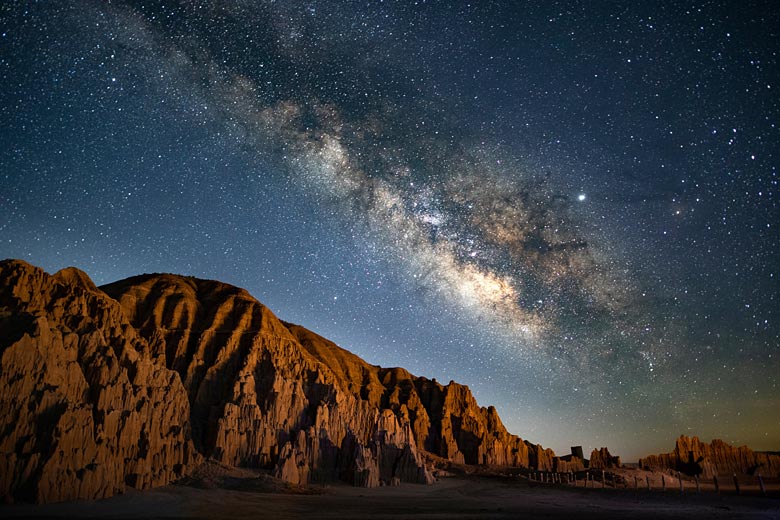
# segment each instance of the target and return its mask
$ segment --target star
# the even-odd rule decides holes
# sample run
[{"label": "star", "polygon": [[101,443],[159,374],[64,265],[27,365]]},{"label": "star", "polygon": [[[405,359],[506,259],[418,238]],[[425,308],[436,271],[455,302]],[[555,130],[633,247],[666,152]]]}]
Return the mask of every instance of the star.
[{"label": "star", "polygon": [[[225,281],[244,287],[281,317],[316,331],[375,364],[404,367],[412,373],[471,385],[481,405],[496,404],[509,430],[562,451],[599,439],[625,456],[641,456],[642,445],[667,443],[689,424],[705,434],[738,437],[758,450],[780,448],[780,423],[770,423],[764,410],[780,406],[779,305],[780,242],[776,232],[780,148],[771,86],[780,48],[773,10],[755,4],[727,14],[716,6],[696,11],[676,1],[651,16],[640,1],[617,11],[607,2],[560,17],[556,5],[488,1],[466,16],[439,3],[375,2],[323,2],[304,10],[290,2],[217,1],[156,3],[75,1],[71,2],[10,2],[0,62],[0,109],[4,116],[0,134],[0,257],[19,257],[53,272],[70,265],[83,268],[100,284],[145,272],[171,272]],[[575,433],[549,418],[601,417],[605,406],[624,417],[618,428],[593,419]],[[687,371],[696,369],[700,394],[726,396],[703,404],[690,394]],[[686,396],[684,422],[670,405],[669,393]],[[762,400],[738,384],[743,373],[757,382]],[[739,408],[742,417],[726,425],[710,417]]]}]

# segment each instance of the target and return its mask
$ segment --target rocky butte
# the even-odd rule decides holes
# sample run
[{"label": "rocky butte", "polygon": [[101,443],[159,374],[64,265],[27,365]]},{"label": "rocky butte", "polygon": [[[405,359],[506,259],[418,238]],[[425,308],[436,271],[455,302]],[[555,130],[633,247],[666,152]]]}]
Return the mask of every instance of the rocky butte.
[{"label": "rocky butte", "polygon": [[696,437],[688,437],[683,435],[678,438],[673,452],[656,455],[650,455],[639,460],[639,467],[661,471],[669,469],[682,472],[691,475],[698,475],[708,478],[718,475],[744,474],[749,475],[759,474],[770,477],[780,477],[780,453],[755,452],[746,446],[734,447],[719,439],[715,439],[708,443],[702,442]]},{"label": "rocky butte", "polygon": [[0,486],[2,499],[46,502],[107,497],[131,488],[142,489],[164,485],[188,474],[208,458],[233,466],[265,468],[284,481],[296,484],[340,480],[366,487],[402,482],[431,483],[433,461],[522,467],[549,472],[558,461],[553,452],[508,433],[494,407],[480,408],[467,386],[414,376],[402,368],[382,368],[368,363],[303,327],[283,322],[245,290],[218,282],[165,274],[141,275],[98,288],[84,273],[72,267],[51,275],[20,260],[0,261]]}]

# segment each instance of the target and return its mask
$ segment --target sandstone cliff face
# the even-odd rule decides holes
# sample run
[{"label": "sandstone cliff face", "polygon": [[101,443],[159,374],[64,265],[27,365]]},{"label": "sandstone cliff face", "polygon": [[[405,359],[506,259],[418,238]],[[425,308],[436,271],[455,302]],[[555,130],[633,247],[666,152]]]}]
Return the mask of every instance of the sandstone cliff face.
[{"label": "sandstone cliff face", "polygon": [[527,442],[507,431],[494,407],[480,407],[467,387],[454,382],[444,385],[426,378],[414,376],[402,368],[383,368],[371,365],[331,342],[301,327],[288,324],[289,329],[312,355],[330,367],[352,394],[381,408],[389,408],[410,422],[418,448],[457,463],[518,466],[548,471],[552,469],[555,455],[552,451]]},{"label": "sandstone cliff face", "polygon": [[[328,478],[337,473],[349,482],[355,477],[342,469],[353,465],[356,449],[364,460],[370,460],[364,446],[375,447],[379,416],[391,409],[401,430],[410,427],[409,446],[413,453],[423,450],[459,463],[521,466],[550,471],[555,453],[508,433],[494,407],[480,408],[467,386],[451,382],[447,385],[412,375],[404,369],[376,367],[305,328],[280,321],[245,291],[221,283],[167,275],[154,275],[129,279],[101,288],[121,303],[127,314],[154,348],[162,363],[180,373],[192,401],[194,437],[203,451],[228,464],[284,465],[274,470],[284,478],[292,481]],[[230,381],[233,373],[244,381],[244,390],[234,389],[232,394],[219,393],[208,381]],[[227,432],[247,431],[248,438],[213,437],[213,419]],[[401,480],[429,481],[410,470]],[[222,359],[236,359],[234,365],[220,364]],[[235,455],[236,442],[247,449]],[[294,477],[293,467],[300,467],[300,477]],[[248,420],[253,429],[242,426]]]},{"label": "sandstone cliff face", "polygon": [[592,469],[607,469],[620,467],[621,463],[619,456],[612,456],[607,447],[603,447],[598,450],[593,450],[590,457],[589,466]]},{"label": "sandstone cliff face", "polygon": [[751,474],[760,473],[764,476],[780,477],[780,455],[767,453],[755,452],[746,446],[734,447],[717,438],[709,443],[702,442],[696,437],[681,436],[676,442],[675,450],[670,453],[649,456],[639,460],[640,467],[663,470],[668,469],[679,471],[691,475],[700,475],[706,478],[721,474]]},{"label": "sandstone cliff face", "polygon": [[84,273],[70,268],[52,276],[21,261],[4,261],[0,263],[0,413],[0,497],[45,502],[106,497],[124,490],[127,485],[140,489],[166,484],[186,472],[198,459],[189,436],[189,407],[187,396],[177,374],[153,362],[148,343],[135,332],[117,303],[98,290]]},{"label": "sandstone cliff face", "polygon": [[458,463],[520,466],[552,471],[555,453],[507,433],[495,409],[479,407],[468,388],[453,382],[443,385],[400,369],[376,367],[302,327],[282,322],[246,291],[218,282],[171,275],[143,275],[98,288],[80,271],[68,268],[52,276],[21,261],[4,261],[0,268],[0,403],[7,412],[0,420],[0,497],[46,501],[105,497],[123,491],[127,485],[141,489],[165,484],[186,473],[206,456],[228,465],[266,468],[285,481],[298,484],[339,479],[363,486],[408,482],[429,483],[434,479],[424,462],[424,451]]},{"label": "sandstone cliff face", "polygon": [[382,411],[376,381],[372,384],[356,357],[342,350],[322,350],[323,362],[300,343],[298,336],[314,335],[298,327],[297,335],[245,291],[217,282],[167,275],[137,277],[103,287],[104,291],[118,300],[133,323],[148,340],[158,361],[181,375],[191,403],[194,442],[202,453],[228,465],[265,467],[284,480],[295,484],[342,479],[370,486],[397,481],[428,483],[433,480],[418,452],[408,417]]},{"label": "sandstone cliff face", "polygon": [[554,459],[555,465],[554,471],[563,473],[574,472],[581,472],[586,470],[585,461],[581,458],[574,456],[568,456],[559,458]]}]

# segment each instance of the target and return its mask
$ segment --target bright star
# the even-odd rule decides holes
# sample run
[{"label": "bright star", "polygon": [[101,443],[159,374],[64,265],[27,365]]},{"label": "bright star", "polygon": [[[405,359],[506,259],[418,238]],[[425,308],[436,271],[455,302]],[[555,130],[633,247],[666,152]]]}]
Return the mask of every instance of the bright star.
[{"label": "bright star", "polygon": [[578,195],[577,198],[578,201],[584,201],[586,199],[586,195],[583,193],[582,193]]}]

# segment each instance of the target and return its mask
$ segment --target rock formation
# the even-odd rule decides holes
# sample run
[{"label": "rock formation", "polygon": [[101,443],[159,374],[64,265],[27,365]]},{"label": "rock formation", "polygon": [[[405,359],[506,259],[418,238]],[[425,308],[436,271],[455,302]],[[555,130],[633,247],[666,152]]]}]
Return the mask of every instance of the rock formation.
[{"label": "rock formation", "polygon": [[0,408],[0,496],[7,500],[19,499],[43,502],[106,497],[124,490],[126,485],[141,489],[164,484],[186,473],[199,458],[189,437],[189,402],[178,375],[153,361],[148,343],[131,327],[118,303],[97,289],[83,272],[70,268],[51,276],[39,269],[19,261],[0,262]]},{"label": "rock formation", "polygon": [[719,439],[712,440],[709,444],[701,441],[696,437],[681,436],[677,440],[674,452],[657,455],[651,455],[639,460],[640,467],[650,469],[663,470],[670,469],[692,475],[699,475],[706,478],[710,478],[715,475],[750,474],[760,473],[764,476],[780,477],[780,454],[772,453],[755,452],[746,446],[734,447]]},{"label": "rock formation", "polygon": [[554,471],[561,473],[577,472],[581,472],[587,469],[583,459],[569,455],[560,458],[556,458],[554,462]]},{"label": "rock formation", "polygon": [[373,366],[331,342],[299,326],[282,322],[246,291],[220,282],[163,274],[138,276],[97,289],[84,273],[70,268],[52,276],[21,261],[6,261],[0,264],[0,398],[7,411],[0,433],[0,495],[42,501],[109,496],[129,485],[141,489],[166,483],[184,474],[204,456],[226,465],[266,468],[287,482],[299,484],[338,479],[364,486],[410,482],[429,483],[433,478],[424,462],[423,451],[457,463],[519,466],[552,471],[555,453],[508,433],[494,408],[480,408],[467,386],[415,377],[402,369]]},{"label": "rock formation", "polygon": [[451,381],[445,386],[434,380],[414,376],[402,368],[383,368],[371,365],[331,342],[299,326],[287,324],[290,330],[310,353],[333,370],[344,386],[354,395],[380,408],[389,408],[410,422],[417,445],[424,450],[457,463],[516,466],[547,470],[552,468],[554,452],[523,440],[507,431],[494,407],[480,407],[467,387]]},{"label": "rock formation", "polygon": [[316,338],[313,333],[286,325],[242,289],[217,282],[169,275],[138,276],[102,288],[118,300],[133,323],[148,340],[159,363],[178,372],[187,390],[192,408],[193,437],[200,452],[226,465],[265,467],[284,480],[296,484],[339,479],[371,485],[390,484],[395,479],[410,482],[427,483],[433,481],[418,453],[408,416],[383,413],[374,395],[364,399],[353,386],[364,379],[358,357],[340,349],[327,353],[335,371],[302,346],[297,336]]},{"label": "rock formation", "polygon": [[589,466],[592,469],[607,469],[620,467],[621,463],[619,456],[612,456],[607,447],[603,447],[598,450],[593,450],[590,457]]},{"label": "rock formation", "polygon": [[[213,403],[198,403],[205,396],[193,365],[204,366],[189,353],[233,348],[225,340],[228,331],[247,342],[257,341],[266,346],[265,362],[259,371],[267,379],[275,367],[289,367],[291,358],[297,360],[293,365],[317,374],[341,396],[356,400],[348,409],[392,410],[401,423],[409,423],[416,444],[419,448],[458,463],[524,466],[542,469],[552,469],[553,452],[525,442],[506,431],[495,409],[479,407],[468,387],[452,382],[443,385],[423,377],[415,377],[402,368],[383,368],[371,365],[326,339],[300,326],[279,321],[272,313],[243,290],[221,283],[167,275],[151,275],[129,279],[101,288],[121,303],[131,320],[150,341],[157,345],[163,363],[180,372],[193,402],[193,421],[196,441],[207,454],[212,454],[207,436],[200,435],[201,429],[209,427],[198,420],[200,408],[212,408]],[[219,321],[218,313],[236,312],[239,307],[245,313],[265,313],[264,327],[253,325],[246,318],[221,325],[226,330],[204,337],[204,324]],[[306,380],[309,376],[286,369],[279,376],[279,383]],[[373,435],[362,425],[351,430],[364,444]],[[285,346],[284,350],[266,348],[281,339]],[[248,462],[243,460],[220,459],[224,463],[237,464]],[[257,462],[263,465],[275,457],[265,457]],[[322,394],[323,384],[320,380],[318,390]]]},{"label": "rock formation", "polygon": [[581,446],[573,446],[571,449],[571,454],[560,457],[556,457],[554,460],[554,471],[563,473],[584,471],[587,467],[585,460],[583,456],[583,451]]}]

